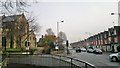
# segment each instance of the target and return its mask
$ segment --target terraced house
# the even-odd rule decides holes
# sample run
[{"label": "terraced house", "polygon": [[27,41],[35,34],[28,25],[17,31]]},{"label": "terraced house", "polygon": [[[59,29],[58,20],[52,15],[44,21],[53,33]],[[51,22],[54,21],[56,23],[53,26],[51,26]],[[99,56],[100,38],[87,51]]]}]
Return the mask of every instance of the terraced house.
[{"label": "terraced house", "polygon": [[73,48],[74,46],[74,48],[77,47],[84,47],[88,46],[89,48],[89,46],[95,48],[99,48],[105,51],[117,52],[117,48],[120,44],[120,26],[116,26],[112,27],[107,29],[109,30],[102,32],[101,32],[92,36],[91,36],[86,39],[81,41],[75,42],[71,44]]}]

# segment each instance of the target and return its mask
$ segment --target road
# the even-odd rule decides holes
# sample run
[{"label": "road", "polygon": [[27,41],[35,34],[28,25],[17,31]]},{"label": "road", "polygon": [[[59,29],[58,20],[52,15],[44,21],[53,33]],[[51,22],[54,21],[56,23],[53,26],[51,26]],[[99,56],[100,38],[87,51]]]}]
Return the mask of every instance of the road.
[{"label": "road", "polygon": [[88,53],[86,52],[76,53],[72,51],[73,53],[72,52],[72,57],[82,60],[86,61],[98,67],[99,68],[120,68],[120,62],[110,62],[109,59],[109,54],[108,53],[98,54]]}]

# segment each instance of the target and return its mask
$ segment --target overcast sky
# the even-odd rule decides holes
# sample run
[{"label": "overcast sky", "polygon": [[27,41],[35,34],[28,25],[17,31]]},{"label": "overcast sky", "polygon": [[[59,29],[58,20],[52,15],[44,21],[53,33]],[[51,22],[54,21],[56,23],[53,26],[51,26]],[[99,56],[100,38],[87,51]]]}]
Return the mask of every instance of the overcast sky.
[{"label": "overcast sky", "polygon": [[[63,23],[59,23],[59,30],[64,32],[66,35],[68,40],[71,42],[79,41],[83,39],[88,37],[89,35],[93,35],[108,29],[109,28],[113,26],[113,22],[114,20],[114,25],[118,25],[117,19],[118,15],[117,16],[118,10],[118,0],[39,0],[39,1],[36,5],[36,2],[30,9],[33,14],[37,19],[37,21],[42,28],[41,27],[40,35],[44,35],[46,33],[46,29],[51,28],[56,35],[57,33],[57,22],[64,21]],[[111,16],[112,11],[113,12],[117,13],[113,16]]]}]

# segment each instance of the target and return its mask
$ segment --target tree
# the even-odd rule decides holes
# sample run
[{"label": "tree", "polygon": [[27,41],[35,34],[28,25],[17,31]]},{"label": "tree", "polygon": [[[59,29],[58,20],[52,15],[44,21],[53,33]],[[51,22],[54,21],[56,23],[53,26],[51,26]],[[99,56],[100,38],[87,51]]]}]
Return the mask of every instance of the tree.
[{"label": "tree", "polygon": [[[32,15],[32,12],[31,14],[27,16],[27,20],[29,24],[29,30],[34,32],[36,35],[40,33],[39,32],[41,28],[41,27],[42,26],[38,25],[36,17]],[[25,40],[29,37],[30,33],[25,33],[23,36],[27,34],[28,35]]]},{"label": "tree", "polygon": [[54,33],[51,28],[49,28],[46,30],[47,34],[48,35],[54,35]]},{"label": "tree", "polygon": [[61,31],[60,33],[59,31],[58,37],[60,40],[65,41],[67,40],[66,34],[65,33]]},{"label": "tree", "polygon": [[7,15],[20,13],[27,12],[25,9],[26,7],[30,6],[27,2],[26,0],[5,0],[3,1],[4,0],[0,1],[1,13],[3,14],[7,14]]},{"label": "tree", "polygon": [[45,35],[43,39],[41,44],[39,45],[42,45],[44,48],[43,53],[50,53],[51,50],[54,49],[55,45],[54,47],[54,43],[56,40],[57,39],[55,35]]}]

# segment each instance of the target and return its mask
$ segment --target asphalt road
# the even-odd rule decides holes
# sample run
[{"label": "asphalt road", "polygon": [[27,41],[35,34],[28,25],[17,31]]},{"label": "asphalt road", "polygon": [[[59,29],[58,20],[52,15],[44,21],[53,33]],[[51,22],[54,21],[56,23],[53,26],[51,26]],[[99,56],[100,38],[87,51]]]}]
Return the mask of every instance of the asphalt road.
[{"label": "asphalt road", "polygon": [[110,62],[109,59],[109,54],[107,53],[100,54],[86,53],[88,52],[75,53],[75,51],[71,51],[72,53],[71,57],[72,56],[74,58],[75,58],[86,61],[98,67],[99,68],[120,68],[120,62]]}]

